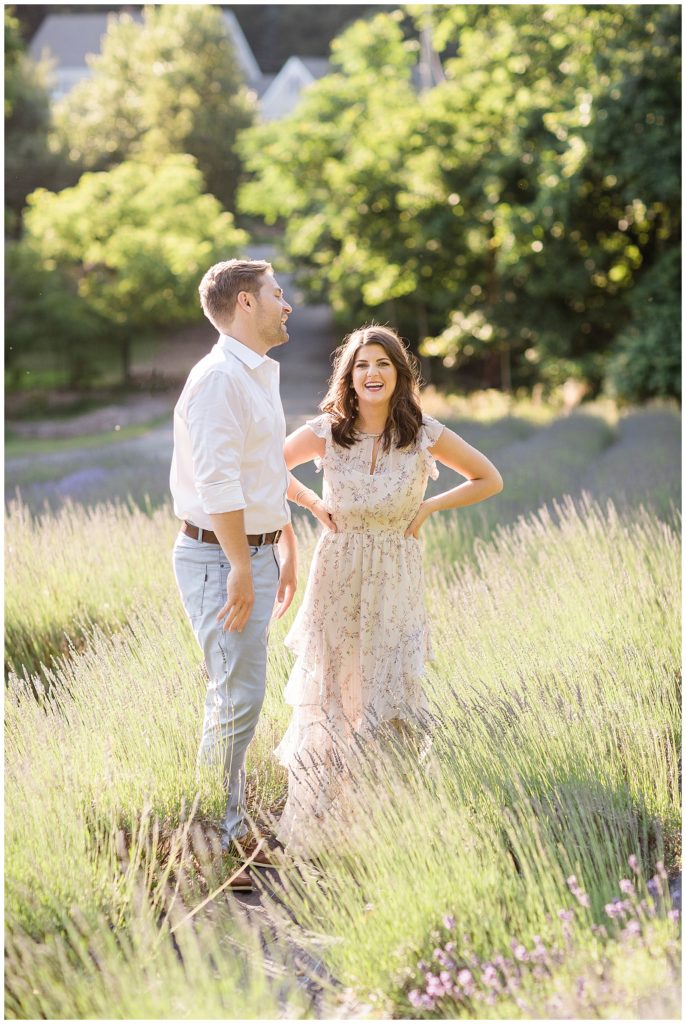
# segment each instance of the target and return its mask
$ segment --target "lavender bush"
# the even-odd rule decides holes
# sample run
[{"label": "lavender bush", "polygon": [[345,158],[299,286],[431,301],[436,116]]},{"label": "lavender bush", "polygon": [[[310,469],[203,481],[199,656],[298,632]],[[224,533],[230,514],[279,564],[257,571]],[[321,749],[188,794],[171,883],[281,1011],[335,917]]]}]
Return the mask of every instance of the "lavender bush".
[{"label": "lavender bush", "polygon": [[[411,978],[404,986],[407,1015],[430,1019],[531,1017],[604,1017],[610,1002],[617,999],[632,1016],[638,1004],[658,994],[663,1010],[678,1009],[680,968],[678,954],[679,910],[672,908],[664,865],[658,861],[655,875],[643,886],[638,858],[632,854],[628,861],[635,878],[619,880],[620,896],[615,896],[605,905],[603,923],[593,922],[590,899],[573,874],[566,883],[577,905],[557,909],[557,920],[547,916],[547,937],[534,933],[528,941],[513,936],[508,952],[497,951],[485,957],[476,954],[472,937],[460,931],[455,916],[445,913],[441,926],[431,934],[433,951],[418,962]],[[646,958],[653,963],[655,974],[648,984],[636,972],[633,991],[627,991],[615,968],[619,961],[636,962]]]}]

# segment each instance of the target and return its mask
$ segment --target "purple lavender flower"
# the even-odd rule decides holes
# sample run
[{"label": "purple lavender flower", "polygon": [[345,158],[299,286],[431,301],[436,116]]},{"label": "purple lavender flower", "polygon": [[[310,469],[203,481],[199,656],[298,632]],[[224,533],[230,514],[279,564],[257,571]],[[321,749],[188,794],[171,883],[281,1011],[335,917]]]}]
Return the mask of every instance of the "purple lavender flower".
[{"label": "purple lavender flower", "polygon": [[452,953],[455,949],[455,943],[451,941],[451,942],[446,943],[445,947],[445,951],[448,953]]},{"label": "purple lavender flower", "polygon": [[445,994],[445,988],[439,978],[434,976],[431,980],[427,982],[426,989],[427,995],[433,998],[439,998]]},{"label": "purple lavender flower", "polygon": [[485,963],[481,980],[484,984],[490,987],[496,987],[499,983],[498,974],[492,963]]},{"label": "purple lavender flower", "polygon": [[628,937],[637,937],[641,935],[641,928],[639,922],[635,920],[630,920],[627,924],[624,930],[624,935]]},{"label": "purple lavender flower", "polygon": [[532,960],[543,962],[547,959],[547,951],[539,936],[534,936],[535,945],[530,955]]},{"label": "purple lavender flower", "polygon": [[513,947],[513,952],[515,959],[525,963],[529,959],[529,955],[524,945],[520,943],[516,943]]},{"label": "purple lavender flower", "polygon": [[559,909],[558,912],[558,918],[564,922],[568,923],[572,921],[574,916],[574,912],[573,909]]},{"label": "purple lavender flower", "polygon": [[422,997],[420,993],[417,989],[412,989],[408,994],[408,999],[410,1003],[413,1007],[418,1008],[422,1006]]},{"label": "purple lavender flower", "polygon": [[617,902],[613,902],[606,904],[604,908],[606,914],[609,918],[614,919],[618,918],[622,912],[622,906],[621,901]]},{"label": "purple lavender flower", "polygon": [[660,885],[659,876],[655,874],[647,883],[647,888],[649,892],[652,896],[656,896],[660,891]]},{"label": "purple lavender flower", "polygon": [[450,986],[452,983],[452,978],[451,974],[447,971],[442,971],[439,976],[441,983],[445,986]]},{"label": "purple lavender flower", "polygon": [[456,922],[455,917],[449,914],[445,914],[443,918],[443,923],[445,928],[451,931],[455,928]]},{"label": "purple lavender flower", "polygon": [[631,881],[627,879],[620,879],[619,884],[620,891],[626,894],[631,896],[635,895],[634,887]]},{"label": "purple lavender flower", "polygon": [[637,875],[640,873],[640,869],[638,860],[635,854],[631,854],[628,858],[628,863],[633,872]]},{"label": "purple lavender flower", "polygon": [[670,909],[668,912],[668,919],[674,922],[678,921],[680,917],[680,911],[677,909]]},{"label": "purple lavender flower", "polygon": [[570,875],[566,880],[568,886],[570,890],[574,890],[578,885],[577,879],[575,875]]},{"label": "purple lavender flower", "polygon": [[420,1006],[425,1009],[432,1010],[435,1008],[435,1001],[428,995],[425,994],[420,997],[421,1001]]},{"label": "purple lavender flower", "polygon": [[417,965],[419,970],[423,972],[427,971],[428,967],[428,965],[424,960],[420,960]]},{"label": "purple lavender flower", "polygon": [[473,978],[471,972],[467,969],[462,969],[458,974],[457,979],[460,985],[466,988],[467,987],[473,985]]}]

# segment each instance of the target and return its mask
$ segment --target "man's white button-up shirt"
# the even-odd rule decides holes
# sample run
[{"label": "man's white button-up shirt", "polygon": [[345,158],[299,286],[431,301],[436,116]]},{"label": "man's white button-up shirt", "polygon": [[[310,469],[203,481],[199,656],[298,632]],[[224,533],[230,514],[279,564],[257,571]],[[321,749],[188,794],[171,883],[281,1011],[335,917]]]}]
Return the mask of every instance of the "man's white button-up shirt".
[{"label": "man's white button-up shirt", "polygon": [[288,474],[284,459],[285,420],[279,392],[279,364],[266,356],[261,356],[232,337],[221,335],[212,350],[193,367],[174,411],[174,449],[170,477],[175,515],[205,529],[212,530],[210,514],[244,509],[246,534],[256,534],[278,530],[291,520],[287,498]]}]

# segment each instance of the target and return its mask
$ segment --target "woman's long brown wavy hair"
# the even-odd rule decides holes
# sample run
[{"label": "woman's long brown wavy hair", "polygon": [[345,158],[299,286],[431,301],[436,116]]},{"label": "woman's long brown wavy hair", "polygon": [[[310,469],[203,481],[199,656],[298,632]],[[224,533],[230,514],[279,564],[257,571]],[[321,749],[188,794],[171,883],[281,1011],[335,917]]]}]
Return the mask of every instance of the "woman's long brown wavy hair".
[{"label": "woman's long brown wavy hair", "polygon": [[334,354],[333,371],[326,394],[320,406],[321,411],[331,414],[332,435],[335,442],[347,449],[360,439],[354,425],[358,414],[358,404],[352,381],[352,371],[358,350],[364,345],[377,344],[383,348],[397,372],[397,384],[391,397],[389,411],[381,442],[386,452],[394,444],[400,448],[405,448],[415,443],[422,423],[422,415],[419,399],[420,377],[418,363],[397,334],[388,327],[371,324],[357,329],[347,336]]}]

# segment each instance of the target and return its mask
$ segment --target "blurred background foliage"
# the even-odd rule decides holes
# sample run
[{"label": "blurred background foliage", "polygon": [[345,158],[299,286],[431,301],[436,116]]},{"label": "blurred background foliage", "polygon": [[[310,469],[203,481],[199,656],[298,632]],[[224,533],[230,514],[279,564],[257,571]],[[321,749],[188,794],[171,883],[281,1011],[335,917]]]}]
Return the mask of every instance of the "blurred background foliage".
[{"label": "blurred background foliage", "polygon": [[[278,8],[283,46],[312,10],[314,39],[328,37],[355,14],[364,14],[337,34],[331,45],[332,72],[310,86],[287,119],[261,124],[255,102],[241,81],[216,7],[163,5],[145,8],[142,23],[127,18],[111,26],[90,80],[51,108],[45,86],[45,70],[27,60],[13,10],[5,8],[7,223],[13,238],[8,258],[8,338],[14,361],[47,338],[70,356],[74,381],[88,378],[88,338],[101,337],[121,349],[125,374],[127,340],[141,330],[160,330],[195,317],[191,285],[213,258],[245,252],[246,239],[233,226],[271,225],[307,298],[328,301],[344,330],[371,318],[397,326],[423,356],[425,375],[438,385],[550,391],[573,379],[589,396],[604,391],[623,401],[680,395],[680,8],[676,5],[503,5],[461,4],[349,9],[345,19],[330,6],[258,5],[253,11],[252,38],[265,44],[276,29],[268,11]],[[420,70],[429,52],[434,72],[428,86]],[[103,193],[109,198],[90,225],[88,215]]]},{"label": "blurred background foliage", "polygon": [[[136,334],[193,320],[197,313],[197,286],[206,268],[222,258],[227,249],[237,251],[247,244],[247,234],[235,227],[233,217],[212,194],[204,193],[204,179],[192,155],[169,155],[155,163],[125,161],[109,172],[85,172],[76,186],[54,193],[40,188],[29,196],[22,241],[9,247],[8,274],[8,329],[15,341],[27,327],[35,332],[31,344],[50,347],[58,330],[67,338],[83,310],[84,317],[69,345],[74,352],[72,386],[89,377],[97,348],[107,344],[116,350],[124,381],[130,377],[132,341]],[[60,295],[65,299],[65,310],[55,316]]]}]

